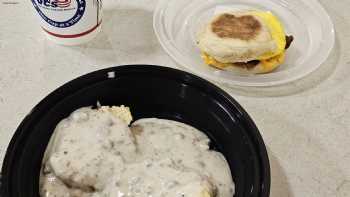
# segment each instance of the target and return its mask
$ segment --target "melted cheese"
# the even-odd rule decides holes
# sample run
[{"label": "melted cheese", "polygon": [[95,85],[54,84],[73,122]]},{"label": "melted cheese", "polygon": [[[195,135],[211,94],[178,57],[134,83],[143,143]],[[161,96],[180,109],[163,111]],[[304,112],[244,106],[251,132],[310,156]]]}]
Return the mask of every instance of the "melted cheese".
[{"label": "melted cheese", "polygon": [[260,62],[263,71],[261,72],[265,73],[270,72],[275,69],[281,64],[284,62],[285,58],[285,52],[282,52],[282,53],[272,58],[265,60],[261,60],[261,64]]},{"label": "melted cheese", "polygon": [[207,65],[210,65],[220,69],[223,69],[229,66],[233,66],[232,65],[231,63],[222,63],[216,60],[216,59],[205,53],[202,53],[202,58]]},{"label": "melted cheese", "polygon": [[[261,68],[261,73],[265,73],[270,72],[275,69],[281,64],[284,62],[285,58],[285,52],[282,52],[282,53],[276,56],[269,59],[264,60],[260,60],[260,63],[256,66],[260,66]],[[222,63],[216,60],[212,57],[207,54],[203,53],[202,52],[202,57],[206,64],[211,65],[219,69],[223,69],[223,70],[227,67],[231,66],[235,66],[235,64],[231,63]]]}]

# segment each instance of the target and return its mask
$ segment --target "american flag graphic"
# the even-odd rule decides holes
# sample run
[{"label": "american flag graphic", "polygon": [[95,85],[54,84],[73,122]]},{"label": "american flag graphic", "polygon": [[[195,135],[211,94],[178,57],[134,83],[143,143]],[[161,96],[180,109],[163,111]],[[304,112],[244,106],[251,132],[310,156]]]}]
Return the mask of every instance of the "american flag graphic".
[{"label": "american flag graphic", "polygon": [[61,8],[65,8],[70,6],[71,2],[71,0],[55,0],[56,5]]}]

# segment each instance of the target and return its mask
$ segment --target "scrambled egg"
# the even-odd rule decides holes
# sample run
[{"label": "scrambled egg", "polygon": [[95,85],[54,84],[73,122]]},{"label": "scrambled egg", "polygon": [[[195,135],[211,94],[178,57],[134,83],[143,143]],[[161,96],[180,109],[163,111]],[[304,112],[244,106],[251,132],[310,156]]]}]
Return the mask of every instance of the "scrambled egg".
[{"label": "scrambled egg", "polygon": [[213,195],[211,194],[212,193],[206,190],[203,190],[201,194],[201,197],[213,197]]},{"label": "scrambled egg", "polygon": [[132,114],[131,116],[130,108],[123,105],[119,106],[111,106],[113,107],[106,106],[102,106],[99,110],[103,111],[104,112],[109,112],[113,114],[116,117],[120,119],[125,122],[125,123],[130,124],[133,119]]},{"label": "scrambled egg", "polygon": [[[267,26],[270,32],[272,37],[275,41],[277,45],[277,49],[274,51],[268,52],[259,57],[257,60],[260,60],[260,63],[256,66],[260,66],[262,70],[261,72],[264,73],[270,72],[275,69],[284,62],[285,58],[286,36],[282,25],[278,18],[270,12],[252,11],[251,10],[250,14],[262,19]],[[216,59],[205,53],[202,53],[202,57],[206,64],[215,66],[220,69],[223,69],[229,66],[234,66],[234,63],[222,63],[216,60]]]},{"label": "scrambled egg", "polygon": [[282,53],[284,53],[286,44],[286,39],[284,30],[282,25],[276,16],[275,16],[270,12],[265,12],[253,11],[249,13],[251,14],[258,17],[264,21],[268,28],[274,41],[276,42],[277,46],[277,50],[272,52],[265,53],[265,54],[258,58],[258,60],[264,60],[269,59],[281,54]]}]

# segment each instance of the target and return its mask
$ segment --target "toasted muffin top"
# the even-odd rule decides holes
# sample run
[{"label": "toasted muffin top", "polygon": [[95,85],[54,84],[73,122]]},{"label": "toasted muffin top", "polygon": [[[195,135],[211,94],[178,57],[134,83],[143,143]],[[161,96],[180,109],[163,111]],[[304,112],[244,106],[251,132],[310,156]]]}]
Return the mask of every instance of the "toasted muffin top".
[{"label": "toasted muffin top", "polygon": [[212,30],[218,37],[223,38],[230,38],[246,40],[247,41],[253,39],[258,35],[262,28],[262,26],[261,22],[254,17],[250,15],[236,16],[233,14],[231,14],[226,13],[221,15],[212,22],[211,25]]}]

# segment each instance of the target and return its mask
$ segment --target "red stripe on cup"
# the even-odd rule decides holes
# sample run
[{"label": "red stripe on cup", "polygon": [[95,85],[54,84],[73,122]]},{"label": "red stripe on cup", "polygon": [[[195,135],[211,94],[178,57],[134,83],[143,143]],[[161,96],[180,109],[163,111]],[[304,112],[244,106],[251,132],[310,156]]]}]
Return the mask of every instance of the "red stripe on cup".
[{"label": "red stripe on cup", "polygon": [[51,32],[47,30],[43,27],[42,28],[45,32],[53,36],[61,38],[76,38],[84,36],[92,32],[97,28],[100,26],[101,22],[97,24],[97,25],[90,29],[84,32],[78,34],[66,35],[58,34]]},{"label": "red stripe on cup", "polygon": [[69,7],[71,4],[71,0],[56,0],[55,2],[58,7],[63,8]]}]

